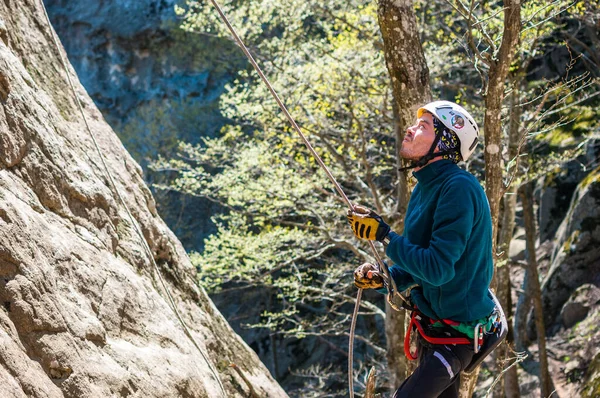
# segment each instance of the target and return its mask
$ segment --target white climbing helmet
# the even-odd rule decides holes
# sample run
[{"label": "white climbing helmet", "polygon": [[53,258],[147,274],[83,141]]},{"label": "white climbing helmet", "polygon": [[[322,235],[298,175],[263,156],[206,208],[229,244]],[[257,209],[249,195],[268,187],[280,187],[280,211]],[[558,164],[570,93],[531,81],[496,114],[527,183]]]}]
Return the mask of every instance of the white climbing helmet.
[{"label": "white climbing helmet", "polygon": [[479,130],[477,124],[471,115],[462,107],[458,104],[442,100],[444,101],[436,101],[429,103],[418,109],[416,118],[420,118],[426,110],[435,116],[449,129],[455,132],[460,142],[460,154],[465,162],[474,151],[478,142]]}]

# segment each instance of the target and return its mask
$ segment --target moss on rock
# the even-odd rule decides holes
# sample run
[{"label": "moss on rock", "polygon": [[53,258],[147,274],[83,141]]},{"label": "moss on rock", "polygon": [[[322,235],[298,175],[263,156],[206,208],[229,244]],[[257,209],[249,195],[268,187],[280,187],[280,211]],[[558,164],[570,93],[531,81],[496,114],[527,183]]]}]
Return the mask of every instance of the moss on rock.
[{"label": "moss on rock", "polygon": [[582,392],[582,398],[593,398],[600,397],[600,352],[597,353],[587,369],[584,385]]}]

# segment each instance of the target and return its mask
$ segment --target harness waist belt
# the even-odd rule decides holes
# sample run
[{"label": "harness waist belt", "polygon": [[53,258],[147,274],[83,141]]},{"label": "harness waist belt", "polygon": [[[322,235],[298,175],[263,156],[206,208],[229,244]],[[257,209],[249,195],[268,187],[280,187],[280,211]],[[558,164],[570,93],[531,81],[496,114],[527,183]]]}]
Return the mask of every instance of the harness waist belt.
[{"label": "harness waist belt", "polygon": [[[417,360],[417,353],[412,354],[410,350],[410,340],[412,331],[414,326],[418,330],[421,337],[431,344],[457,344],[462,345],[469,344],[473,344],[473,341],[465,337],[434,337],[426,334],[418,318],[420,318],[417,311],[413,311],[411,315],[411,319],[405,335],[404,346],[405,354],[409,360]],[[482,333],[477,340],[483,339]]]}]

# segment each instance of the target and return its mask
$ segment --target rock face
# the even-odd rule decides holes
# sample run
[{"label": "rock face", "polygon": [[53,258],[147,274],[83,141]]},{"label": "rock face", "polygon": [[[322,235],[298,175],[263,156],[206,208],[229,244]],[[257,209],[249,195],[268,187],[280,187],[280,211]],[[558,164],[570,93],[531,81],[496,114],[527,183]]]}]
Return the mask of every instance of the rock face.
[{"label": "rock face", "polygon": [[584,284],[577,289],[565,304],[562,309],[560,315],[561,320],[565,328],[572,328],[576,323],[585,319],[592,308],[596,306],[600,305],[600,289],[594,285],[590,284]]},{"label": "rock face", "polygon": [[557,230],[561,222],[564,218],[569,207],[570,201],[579,181],[581,181],[585,174],[582,169],[579,162],[575,161],[571,161],[565,165],[557,168],[554,173],[550,173],[541,178],[539,185],[541,186],[538,213],[539,211],[539,236],[540,242],[550,239],[554,239]]},{"label": "rock face", "polygon": [[586,386],[582,392],[582,398],[592,398],[600,396],[600,353],[597,353],[590,365],[587,372],[586,377]]},{"label": "rock face", "polygon": [[184,33],[179,29],[174,6],[183,1],[169,0],[109,0],[100,2],[93,0],[68,1],[60,0],[44,0],[49,14],[75,69],[82,79],[82,83],[103,113],[115,121],[124,120],[141,104],[157,99],[172,99],[195,98],[199,100],[212,100],[220,93],[224,82],[218,80],[219,74],[203,68],[208,60],[194,47],[198,44],[193,35]]},{"label": "rock face", "polygon": [[[11,0],[0,3],[0,297],[3,306],[0,312],[0,349],[2,397],[246,397],[252,392],[261,397],[286,397],[285,393],[274,380],[255,354],[230,328],[204,292],[194,282],[195,272],[179,242],[157,214],[154,199],[145,185],[138,164],[132,159],[70,70],[91,129],[95,136],[117,188],[141,229],[159,269],[198,348],[186,334],[167,300],[140,239],[110,183],[102,161],[85,127],[70,90],[40,4],[37,0]],[[225,389],[223,393],[215,377],[220,379]]]},{"label": "rock face", "polygon": [[598,166],[600,159],[600,140],[593,139],[586,142],[585,148],[585,152],[577,158],[568,162],[550,173],[541,178],[538,182],[536,190],[539,194],[539,206],[538,210],[539,216],[539,237],[541,243],[549,239],[553,240],[561,222],[567,214],[571,200],[579,182],[582,181],[591,170]]},{"label": "rock face", "polygon": [[562,307],[576,289],[586,283],[590,283],[596,286],[600,286],[600,167],[597,167],[586,176],[578,185],[571,202],[567,215],[556,232],[556,240],[550,269],[542,285],[542,297],[545,314],[544,314],[546,325],[550,325],[555,323]]}]

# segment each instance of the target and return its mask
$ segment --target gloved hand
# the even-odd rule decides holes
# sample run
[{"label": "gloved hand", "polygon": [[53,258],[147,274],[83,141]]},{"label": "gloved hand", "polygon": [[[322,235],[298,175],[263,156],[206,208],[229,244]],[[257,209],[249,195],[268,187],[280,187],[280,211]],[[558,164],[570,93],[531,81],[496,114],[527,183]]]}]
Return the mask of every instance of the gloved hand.
[{"label": "gloved hand", "polygon": [[383,280],[382,276],[379,274],[378,267],[370,263],[365,263],[360,266],[354,271],[354,282],[355,286],[361,289],[379,289],[384,287]]},{"label": "gloved hand", "polygon": [[377,213],[365,207],[356,204],[353,211],[348,210],[347,217],[354,233],[360,239],[383,241],[385,237],[389,234],[390,228]]}]

